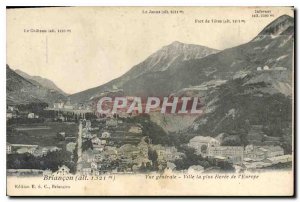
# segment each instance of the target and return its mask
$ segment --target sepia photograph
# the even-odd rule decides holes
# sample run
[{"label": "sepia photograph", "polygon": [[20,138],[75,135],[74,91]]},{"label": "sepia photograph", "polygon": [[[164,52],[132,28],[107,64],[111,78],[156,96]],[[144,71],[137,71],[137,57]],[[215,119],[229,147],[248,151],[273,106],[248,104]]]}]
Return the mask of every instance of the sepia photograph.
[{"label": "sepia photograph", "polygon": [[140,7],[94,7],[43,7],[21,8],[7,7],[6,12],[6,172],[8,196],[294,196],[295,156],[294,127],[295,93],[295,11],[294,7]]}]

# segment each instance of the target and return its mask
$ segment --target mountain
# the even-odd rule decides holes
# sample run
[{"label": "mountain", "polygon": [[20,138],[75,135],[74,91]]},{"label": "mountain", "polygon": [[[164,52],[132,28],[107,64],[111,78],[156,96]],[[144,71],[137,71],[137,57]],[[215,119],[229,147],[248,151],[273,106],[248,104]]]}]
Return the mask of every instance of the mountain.
[{"label": "mountain", "polygon": [[[265,135],[261,141],[256,140],[258,145],[263,144],[276,144],[282,146],[286,153],[291,153],[292,142],[293,86],[293,78],[294,28],[293,19],[289,16],[281,16],[270,24],[258,34],[258,36],[248,43],[219,53],[218,58],[225,58],[234,53],[235,56],[250,56],[249,60],[245,60],[238,63],[240,67],[233,61],[223,62],[225,69],[227,64],[232,63],[233,70],[237,70],[235,74],[225,82],[220,83],[211,87],[205,83],[199,86],[194,86],[193,94],[201,97],[204,104],[204,113],[195,120],[193,124],[186,125],[184,134],[205,134],[216,137],[220,134],[225,134],[230,141],[225,141],[227,145],[245,145],[249,144],[249,133],[254,127],[261,128],[261,132]],[[191,91],[191,86],[176,93],[187,93]],[[270,138],[279,138],[277,142],[270,143]],[[186,142],[195,135],[189,135],[189,137],[185,137]],[[215,58],[214,62],[209,63],[212,65],[217,63]]]},{"label": "mountain", "polygon": [[20,70],[15,70],[16,73],[20,75],[24,78],[31,81],[31,82],[44,87],[51,90],[54,90],[66,96],[67,96],[67,94],[55,85],[55,83],[48,79],[40,77],[41,76],[32,76]]},{"label": "mountain", "polygon": [[[163,74],[172,70],[176,71],[177,68],[184,68],[184,66],[177,65],[185,61],[202,58],[220,51],[203,46],[190,44],[186,44],[176,41],[168,45],[163,47],[159,50],[151,55],[146,59],[144,61],[133,67],[126,73],[122,76],[107,83],[103,85],[90,89],[71,95],[70,96],[72,102],[76,103],[87,102],[90,98],[99,96],[102,92],[107,91],[112,91],[118,89],[124,89],[126,94],[133,94],[136,92],[131,92],[129,88],[128,91],[125,87],[136,80],[138,81],[147,75],[158,75]],[[150,82],[153,83],[153,80]]]},{"label": "mountain", "polygon": [[33,103],[40,103],[44,102],[45,103],[52,104],[56,101],[61,99],[62,100],[66,100],[66,96],[55,90],[50,89],[46,88],[37,82],[32,80],[28,80],[18,74],[7,65],[6,68],[6,82],[7,104],[9,105],[13,105]]},{"label": "mountain", "polygon": [[256,71],[257,67],[261,67],[268,66],[269,68],[282,67],[286,68],[291,73],[293,62],[293,48],[294,26],[292,17],[284,15],[276,19],[268,25],[252,40],[247,43],[221,51],[214,50],[203,46],[191,45],[176,42],[164,47],[133,68],[122,76],[103,85],[74,94],[70,96],[72,102],[86,102],[92,98],[98,96],[105,91],[110,91],[114,89],[122,89],[126,95],[141,96],[166,96],[187,87],[196,86],[212,80],[229,80],[235,77],[243,76],[252,71]]},{"label": "mountain", "polygon": [[260,40],[266,38],[264,37],[269,37],[274,38],[278,36],[287,35],[293,35],[294,31],[294,18],[293,18],[290,16],[286,15],[282,15],[274,21],[272,22],[268,25],[259,33],[257,37],[254,38],[254,40]]},{"label": "mountain", "polygon": [[[276,136],[282,138],[282,144],[290,145],[291,134],[285,131],[291,131],[292,95],[293,87],[294,33],[294,18],[285,15],[276,19],[268,25],[253,39],[247,43],[220,51],[214,51],[204,57],[198,58],[193,53],[189,59],[184,59],[183,48],[176,49],[185,45],[177,42],[163,48],[132,69],[121,77],[101,86],[79,93],[71,95],[71,99],[75,102],[88,100],[104,91],[112,91],[112,89],[123,89],[125,94],[139,96],[161,96],[173,94],[180,95],[199,96],[204,106],[204,114],[194,119],[185,119],[178,117],[169,121],[170,117],[165,118],[158,114],[151,116],[151,120],[161,126],[167,131],[186,131],[182,134],[188,140],[187,134],[203,134],[214,136],[223,133],[239,137],[241,142],[246,143],[250,125],[261,125],[268,136]],[[178,57],[173,60],[174,56],[171,52],[180,53]],[[192,49],[185,49],[189,53]],[[283,148],[290,148],[288,145]]]}]

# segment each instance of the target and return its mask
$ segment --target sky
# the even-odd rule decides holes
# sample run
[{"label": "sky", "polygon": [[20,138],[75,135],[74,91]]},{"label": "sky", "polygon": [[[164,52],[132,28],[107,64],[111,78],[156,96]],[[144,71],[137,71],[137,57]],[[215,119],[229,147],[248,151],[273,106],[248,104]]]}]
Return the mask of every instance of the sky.
[{"label": "sky", "polygon": [[[67,93],[71,94],[101,85],[120,76],[158,50],[164,46],[176,41],[185,43],[201,45],[220,50],[236,46],[247,42],[254,38],[264,27],[281,15],[286,14],[294,16],[290,7],[271,7],[267,8],[249,7],[240,8],[234,7],[225,7],[221,8],[215,7],[137,7],[69,7],[67,8],[46,8],[12,9],[7,10],[7,63],[13,70],[18,69],[31,75],[44,77],[51,80],[60,88]],[[252,17],[256,10],[271,11],[271,16],[265,17]],[[212,19],[217,20],[231,19],[231,23],[212,23]],[[168,13],[153,14],[149,11],[168,11]],[[32,32],[33,29],[48,30],[47,32]],[[196,20],[205,22],[206,18],[210,23],[195,23]],[[244,20],[234,24],[232,20]],[[179,11],[176,15],[171,11]],[[63,29],[67,32],[57,32]],[[56,30],[50,33],[49,30]]]}]

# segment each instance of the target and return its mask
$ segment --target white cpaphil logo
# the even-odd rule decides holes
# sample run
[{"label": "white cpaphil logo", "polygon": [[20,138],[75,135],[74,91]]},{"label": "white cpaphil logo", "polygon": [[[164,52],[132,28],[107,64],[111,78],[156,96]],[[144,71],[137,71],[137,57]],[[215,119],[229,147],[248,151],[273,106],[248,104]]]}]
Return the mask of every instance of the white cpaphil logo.
[{"label": "white cpaphil logo", "polygon": [[145,98],[139,97],[103,97],[98,100],[97,105],[97,112],[101,114],[115,114],[121,112],[130,114],[135,112],[140,114],[144,113],[148,113],[156,111],[160,111],[162,113],[168,113],[175,114],[173,113],[182,114],[200,114],[204,111],[200,108],[204,105],[201,105],[199,97],[161,97],[163,98],[155,97],[149,97]]}]

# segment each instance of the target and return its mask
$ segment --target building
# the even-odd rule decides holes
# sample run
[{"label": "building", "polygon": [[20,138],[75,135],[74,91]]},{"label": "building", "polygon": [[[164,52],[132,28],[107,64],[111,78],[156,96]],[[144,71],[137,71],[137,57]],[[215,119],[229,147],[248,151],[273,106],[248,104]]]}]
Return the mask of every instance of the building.
[{"label": "building", "polygon": [[63,165],[64,166],[59,167],[57,171],[56,170],[56,174],[61,175],[68,175],[70,170],[67,166]]},{"label": "building", "polygon": [[203,172],[204,171],[204,167],[203,167],[199,165],[193,165],[188,168],[188,172],[192,173],[195,172]]},{"label": "building", "polygon": [[157,154],[157,161],[160,162],[165,162],[166,160],[166,151],[165,147],[164,147],[161,145],[153,145],[152,148]]},{"label": "building", "polygon": [[122,145],[118,150],[118,155],[120,156],[129,157],[136,156],[140,153],[140,149],[137,146],[129,144],[124,144],[126,145]]},{"label": "building", "polygon": [[89,163],[95,160],[95,156],[93,152],[93,150],[89,149],[83,152],[82,153],[82,160]]},{"label": "building", "polygon": [[67,102],[64,104],[63,108],[66,109],[73,110],[74,108],[75,107],[71,104],[70,99],[70,97]]},{"label": "building", "polygon": [[197,154],[204,154],[204,155],[208,154],[208,152],[210,148],[220,146],[220,142],[214,138],[207,136],[196,136],[189,141],[188,146],[193,148],[195,149]]},{"label": "building", "polygon": [[101,137],[104,138],[110,138],[110,133],[106,131],[104,132],[102,132]]},{"label": "building", "polygon": [[279,156],[268,158],[264,161],[267,163],[271,163],[272,165],[280,163],[283,163],[292,162],[293,158],[292,155],[288,154],[290,155],[285,155]]},{"label": "building", "polygon": [[275,67],[274,70],[281,71],[286,71],[288,69],[284,67]]},{"label": "building", "polygon": [[265,152],[260,149],[259,148],[252,145],[248,145],[245,147],[244,158],[245,156],[245,160],[246,158],[250,161],[258,161],[262,160],[266,158]]},{"label": "building", "polygon": [[85,162],[81,162],[78,166],[81,168],[79,169],[81,174],[84,175],[90,175],[92,172],[91,163]]},{"label": "building", "polygon": [[59,101],[54,103],[54,108],[57,109],[63,109],[64,107],[64,102],[60,100]]},{"label": "building", "polygon": [[113,118],[109,118],[111,119],[107,119],[106,122],[106,126],[111,127],[116,127],[118,124],[117,120]]},{"label": "building", "polygon": [[90,120],[86,120],[85,128],[89,131],[91,130],[91,121]]},{"label": "building", "polygon": [[234,163],[239,163],[243,161],[244,149],[242,146],[219,146],[215,147],[211,147],[209,150],[209,156],[213,156],[212,157],[216,156],[225,157],[229,162]]},{"label": "building", "polygon": [[29,153],[33,154],[38,147],[38,145],[34,145],[20,144],[9,144],[8,142],[7,147],[7,151],[10,151],[10,153],[18,153],[20,154],[25,153]]},{"label": "building", "polygon": [[270,70],[269,66],[265,65],[263,68],[263,70]]},{"label": "building", "polygon": [[7,112],[6,114],[6,118],[9,119],[13,118],[13,113],[11,112]]},{"label": "building", "polygon": [[29,113],[27,117],[30,119],[31,119],[35,118],[35,114],[33,113]]},{"label": "building", "polygon": [[20,148],[16,150],[17,155],[18,154],[22,154],[26,153],[33,154],[35,152],[35,148],[25,147],[21,148]]},{"label": "building", "polygon": [[165,172],[172,171],[174,171],[176,169],[176,165],[175,164],[171,162],[167,162],[166,169],[165,167]]},{"label": "building", "polygon": [[6,152],[7,154],[11,154],[12,152],[12,147],[10,143],[7,143],[6,146]]},{"label": "building", "polygon": [[283,156],[284,154],[284,149],[282,147],[278,146],[263,146],[262,148],[266,150],[266,156],[267,158],[279,156]]},{"label": "building", "polygon": [[279,137],[270,136],[264,135],[264,139],[263,137],[264,141],[264,144],[267,145],[277,145],[281,143],[281,138]]},{"label": "building", "polygon": [[131,126],[128,132],[138,134],[142,133],[142,131],[141,127],[137,126]]},{"label": "building", "polygon": [[101,145],[102,142],[101,141],[98,137],[94,137],[91,141],[94,147],[94,145]]},{"label": "building", "polygon": [[257,71],[261,71],[262,69],[262,67],[257,67]]},{"label": "building", "polygon": [[271,157],[280,156],[284,155],[284,151],[282,147],[278,146],[259,146],[247,145],[245,148],[244,158],[248,158],[254,161],[260,161]]}]

